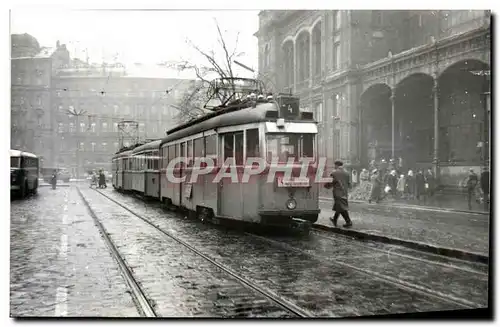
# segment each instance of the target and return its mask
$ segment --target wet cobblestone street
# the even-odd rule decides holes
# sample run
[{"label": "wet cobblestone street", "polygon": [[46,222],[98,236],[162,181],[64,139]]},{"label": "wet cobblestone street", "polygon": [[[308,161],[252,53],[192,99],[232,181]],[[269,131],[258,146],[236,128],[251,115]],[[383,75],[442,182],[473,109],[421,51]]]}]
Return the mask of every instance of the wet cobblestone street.
[{"label": "wet cobblestone street", "polygon": [[[484,272],[486,267],[462,267],[474,271],[472,277],[466,278],[468,272],[448,266],[439,266],[430,262],[426,265],[414,260],[398,256],[388,258],[386,254],[370,250],[365,253],[358,247],[325,240],[300,241],[300,246],[304,251],[309,246],[315,248],[314,252],[323,258],[313,257],[264,242],[256,241],[255,237],[180,218],[175,219],[156,205],[145,206],[143,202],[137,199],[111,191],[104,191],[107,195],[127,205],[137,213],[146,217],[162,228],[170,232],[203,251],[213,258],[233,268],[243,275],[292,300],[298,305],[305,307],[318,316],[342,316],[457,309],[465,307],[481,307],[487,302],[487,276]],[[359,270],[369,270],[383,276],[401,280],[403,284],[399,286],[353,270],[346,265],[331,263],[329,259],[355,266]],[[437,298],[418,291],[418,286],[430,289],[437,288],[436,294],[443,290],[445,297]],[[412,282],[417,288],[410,292],[404,285]],[[456,297],[463,300],[460,305],[452,299]]]},{"label": "wet cobblestone street", "polygon": [[[11,203],[11,316],[136,317],[140,314],[128,285],[92,217],[91,212],[99,220],[158,317],[217,317],[236,318],[259,317],[295,317],[292,313],[267,295],[272,296],[303,310],[310,317],[341,317],[448,310],[486,307],[488,302],[488,266],[420,252],[393,245],[360,241],[327,232],[313,231],[308,236],[288,235],[284,233],[251,233],[203,223],[164,209],[157,203],[152,203],[108,189],[98,192],[83,186],[79,190],[92,211],[87,208],[76,186],[58,189],[42,188],[37,196]],[[266,295],[231,275],[228,271],[266,291]],[[179,239],[203,254],[206,259],[174,239]],[[150,222],[153,227],[134,214]]]},{"label": "wet cobblestone street", "polygon": [[116,264],[110,255],[108,250],[74,187],[53,189],[41,188],[38,195],[22,201],[12,201],[11,206],[11,299],[10,309],[12,317],[53,316],[133,317],[139,315]]}]

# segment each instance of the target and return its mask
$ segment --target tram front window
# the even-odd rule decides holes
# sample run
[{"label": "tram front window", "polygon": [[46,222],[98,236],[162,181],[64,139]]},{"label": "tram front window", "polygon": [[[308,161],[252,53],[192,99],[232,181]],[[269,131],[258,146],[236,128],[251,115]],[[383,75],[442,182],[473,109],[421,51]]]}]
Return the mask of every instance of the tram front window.
[{"label": "tram front window", "polygon": [[11,168],[20,168],[20,159],[22,158],[18,157],[11,157]]},{"label": "tram front window", "polygon": [[314,134],[282,133],[284,134],[270,134],[266,135],[267,153],[267,158],[268,162],[277,161],[281,163],[286,163],[291,158],[293,158],[295,162],[299,162],[301,158],[314,158]]}]

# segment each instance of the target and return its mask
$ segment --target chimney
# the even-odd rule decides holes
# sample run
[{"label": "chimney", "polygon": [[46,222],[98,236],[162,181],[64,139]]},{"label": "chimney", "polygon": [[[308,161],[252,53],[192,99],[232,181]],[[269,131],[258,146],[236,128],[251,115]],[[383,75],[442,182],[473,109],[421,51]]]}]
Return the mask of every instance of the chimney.
[{"label": "chimney", "polygon": [[60,42],[58,39],[56,43],[56,48],[59,49],[60,47]]}]

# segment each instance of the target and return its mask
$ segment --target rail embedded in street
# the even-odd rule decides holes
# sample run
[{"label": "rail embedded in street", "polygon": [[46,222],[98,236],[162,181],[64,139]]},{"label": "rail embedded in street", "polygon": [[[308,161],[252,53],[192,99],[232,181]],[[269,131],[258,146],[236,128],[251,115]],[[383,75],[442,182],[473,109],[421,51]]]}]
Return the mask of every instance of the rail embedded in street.
[{"label": "rail embedded in street", "polygon": [[130,289],[137,306],[143,316],[150,318],[157,317],[157,316],[152,306],[127,265],[124,261],[119,252],[106,232],[104,227],[78,187],[77,188],[78,192],[100,232],[106,243],[114,259],[115,259],[121,270],[124,278]]},{"label": "rail embedded in street", "polygon": [[[320,255],[312,254],[308,251],[295,247],[291,247],[284,242],[266,239],[272,245],[284,249],[285,252],[292,253],[297,253],[297,255],[305,255],[309,257],[313,260],[320,262],[322,267],[339,267],[333,271],[342,270],[346,270],[354,271],[354,275],[360,274],[366,276],[370,276],[370,284],[382,282],[389,286],[389,285],[393,285],[394,289],[390,292],[400,292],[402,296],[407,296],[403,294],[416,294],[413,295],[431,302],[440,303],[437,307],[450,308],[477,308],[484,307],[485,301],[476,302],[477,295],[475,293],[474,298],[468,299],[467,295],[459,294],[453,294],[449,293],[444,284],[441,289],[433,290],[430,286],[425,283],[425,279],[419,284],[407,279],[405,280],[396,275],[397,276],[387,276],[383,273],[375,271],[371,269],[360,268],[358,265],[341,262],[327,257],[326,258]],[[148,208],[146,216],[140,212],[140,207],[131,207],[130,203],[125,204],[121,203],[121,200],[115,200],[116,196],[125,198],[128,196],[116,194],[114,197],[111,193],[98,191],[98,192],[122,208],[145,221],[150,225],[156,228],[162,228],[159,226],[163,224],[164,220],[157,220],[157,218],[152,219],[153,216],[149,217],[151,212]],[[441,270],[445,272],[451,269],[453,271],[458,271],[460,276],[464,275],[466,273],[476,273],[477,278],[474,277],[476,285],[481,285],[478,294],[482,294],[484,283],[487,285],[487,274],[472,270],[462,269],[460,267],[452,265],[436,264],[432,260],[426,263],[432,271],[437,272]],[[260,236],[254,235],[250,233],[243,234],[252,238],[245,241],[248,242],[252,239],[259,240],[258,244],[262,244]],[[388,256],[390,252],[378,249],[370,249],[367,247],[368,251],[375,254],[385,252]],[[194,246],[190,244],[191,240],[187,241],[174,236],[182,242],[194,248],[197,252],[201,252]],[[297,296],[294,295],[291,297],[293,290],[291,289],[287,291],[285,297],[289,299]],[[407,256],[396,254],[398,257],[405,258],[409,261],[414,259]],[[204,229],[208,229],[213,228],[215,233],[218,230],[213,226],[205,226]],[[405,265],[414,265],[416,262],[404,262]],[[353,244],[359,246],[359,241],[352,240]],[[328,316],[336,316],[334,309]],[[232,269],[226,266],[229,270],[238,274],[235,269]],[[189,221],[179,220],[184,224],[189,224]],[[274,289],[272,287],[265,287],[266,291]],[[312,316],[317,316],[317,314],[309,310]],[[141,199],[132,199],[133,203],[135,203]],[[226,243],[231,243],[231,240],[226,241],[220,241]],[[210,250],[209,246],[203,250]],[[418,262],[426,262],[421,260],[415,260]],[[460,278],[459,282],[463,281],[462,276]],[[416,303],[421,301],[415,299]],[[447,258],[447,260],[452,260],[454,259]],[[291,260],[295,262],[295,259],[288,259]],[[201,239],[197,241],[203,242]],[[196,224],[196,221],[191,222]],[[444,286],[445,291],[442,290]],[[163,230],[162,233],[166,234]],[[317,233],[314,230],[313,233]],[[428,256],[430,254],[424,254]]]},{"label": "rail embedded in street", "polygon": [[95,191],[129,212],[146,223],[153,227],[166,236],[174,240],[191,251],[230,275],[241,283],[264,296],[275,303],[296,316],[302,318],[313,317],[314,315],[302,308],[294,304],[253,282],[248,279],[243,277],[225,265],[219,263],[184,241],[161,228],[139,214],[122,204],[108,196],[99,190],[95,189]]}]

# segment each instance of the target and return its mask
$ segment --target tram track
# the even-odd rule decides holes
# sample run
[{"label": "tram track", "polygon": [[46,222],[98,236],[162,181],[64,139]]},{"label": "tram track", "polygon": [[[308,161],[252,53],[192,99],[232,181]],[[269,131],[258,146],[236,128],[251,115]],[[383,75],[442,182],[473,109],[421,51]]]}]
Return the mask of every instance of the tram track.
[{"label": "tram track", "polygon": [[[488,278],[488,273],[476,269],[468,268],[472,265],[483,267],[484,271],[488,267],[480,262],[475,264],[468,261],[455,258],[442,256],[437,254],[427,253],[419,253],[420,255],[424,255],[435,260],[421,258],[407,254],[401,253],[394,249],[404,250],[407,252],[415,253],[419,251],[397,246],[392,247],[388,250],[374,246],[366,245],[365,242],[350,238],[347,236],[336,234],[334,239],[331,234],[320,229],[312,229],[311,232],[318,237],[329,240],[357,247],[371,250],[391,256],[396,256],[411,260],[451,269],[459,270],[486,278]],[[439,262],[444,261],[446,262]]]},{"label": "tram track", "polygon": [[[449,308],[461,309],[466,308],[477,308],[485,305],[472,301],[467,300],[462,297],[452,295],[437,291],[434,291],[427,287],[423,287],[400,279],[388,276],[372,271],[358,267],[356,265],[339,262],[336,262],[330,258],[315,254],[311,255],[311,253],[301,248],[291,246],[285,242],[278,241],[267,238],[262,238],[261,236],[250,233],[245,233],[246,236],[253,239],[253,243],[262,243],[262,240],[276,248],[282,248],[281,252],[295,253],[299,256],[306,256],[310,258],[309,260],[321,261],[320,266],[322,270],[326,267],[336,267],[333,271],[344,270],[352,271],[349,274],[363,275],[371,280],[384,284],[391,285],[394,287],[386,291],[393,294],[384,296],[389,298],[385,300],[376,299],[380,302],[387,303],[384,301],[391,301],[388,299],[395,297],[408,298],[409,295],[403,295],[406,294],[414,294],[409,296],[417,303],[411,306],[419,306],[422,301],[429,301],[442,304],[436,305],[436,310],[449,310]],[[305,305],[300,298],[304,296],[302,295],[293,294],[293,290],[287,290],[282,292],[274,290],[273,294],[280,294],[277,296],[283,299],[283,296],[291,300],[286,302],[293,304],[292,301],[299,304],[299,308]],[[231,253],[231,249],[225,247],[214,250],[216,252],[208,256],[214,257],[214,254],[221,254],[219,261],[224,261],[225,257],[235,256],[235,253]],[[98,192],[102,195],[123,208],[137,216],[142,216],[141,214],[129,209],[131,204],[124,205],[118,201],[99,191]],[[263,282],[263,278],[252,276],[252,279],[257,280],[257,282],[265,285],[265,288],[261,287],[262,289],[267,290],[274,289]],[[221,242],[224,244],[229,244],[239,242],[243,243],[244,241],[237,240],[236,242],[231,240],[231,237],[226,235],[229,239]],[[377,249],[364,245],[361,245],[370,250],[376,250],[372,252],[388,253],[388,251]],[[210,229],[217,235],[217,231],[215,228],[211,229],[207,226],[203,227],[207,234],[210,234]],[[376,309],[376,312],[394,313],[392,309],[385,309],[381,311]],[[310,303],[304,306],[308,308],[311,315],[317,315],[317,312],[311,311]],[[226,265],[231,271],[239,275],[243,275],[235,271],[240,270],[237,263],[236,265],[236,270],[230,268]],[[198,246],[199,249],[207,250],[213,244],[208,244],[202,247]],[[147,218],[142,217],[141,219],[146,220],[151,225],[157,228],[155,223],[153,223]],[[377,288],[374,283],[370,281],[368,286],[371,288]],[[161,218],[151,218],[159,224],[161,224]],[[183,224],[197,224],[194,222],[189,222],[182,220]],[[349,242],[355,244],[358,246],[359,241],[353,240]],[[336,309],[327,315],[329,316],[336,315],[335,313]],[[192,238],[189,242],[196,243],[196,238]],[[396,254],[403,258],[409,259],[408,256]],[[453,269],[453,266],[442,266],[447,269]],[[321,307],[314,304],[311,308]],[[200,241],[202,245],[208,240]],[[387,304],[381,304],[382,306],[387,308]],[[344,316],[343,312],[338,316]],[[280,276],[277,280],[283,279]],[[302,263],[298,265],[302,268]],[[322,298],[319,294],[317,298]],[[444,307],[446,309],[440,309],[440,307]],[[401,290],[399,292],[395,290],[397,289]],[[267,272],[265,275],[270,276]],[[248,252],[252,252],[250,248]],[[181,232],[178,230],[174,232]],[[350,241],[345,240],[346,243]],[[289,259],[293,261],[296,259]],[[426,298],[429,300],[422,300]],[[320,316],[324,315],[322,312]],[[185,234],[186,236],[191,234]],[[271,250],[265,250],[268,252]],[[231,261],[227,261],[228,264]],[[353,279],[350,276],[349,279]],[[347,282],[348,284],[353,282]],[[401,293],[401,295],[395,295]],[[398,303],[392,303],[393,305]]]},{"label": "tram track", "polygon": [[[138,213],[98,190],[93,190],[128,212],[167,237],[177,243],[224,272],[245,287],[264,297],[277,306],[281,308],[295,317],[304,318],[313,317],[314,315],[302,308],[290,302],[269,290],[244,277],[225,265],[218,262],[186,242],[156,225]],[[86,205],[92,213],[93,218],[106,239],[110,244],[110,248],[114,256],[117,256],[120,267],[124,269],[123,271],[128,283],[130,282],[131,288],[142,312],[147,312],[146,316],[151,317],[157,316],[152,308],[148,312],[148,307],[144,307],[144,302],[149,303],[145,298],[144,293],[138,285],[130,271],[120,257],[119,253],[96,216],[80,190],[78,190]]]},{"label": "tram track", "polygon": [[147,298],[144,291],[139,285],[133,274],[127,265],[117,249],[94,211],[78,187],[76,188],[85,206],[89,212],[101,234],[113,257],[117,263],[127,284],[130,288],[131,294],[141,315],[145,317],[152,318],[157,317],[157,314]]},{"label": "tram track", "polygon": [[360,268],[353,264],[350,264],[306,251],[290,245],[284,242],[277,241],[270,238],[250,233],[247,234],[266,242],[271,243],[289,250],[299,253],[327,262],[333,266],[342,266],[351,269],[380,280],[394,285],[400,288],[421,294],[425,296],[429,296],[439,300],[459,305],[466,309],[479,308],[483,305],[468,300],[447,294],[432,290],[432,289],[404,281],[404,280],[388,276],[366,269]]}]

